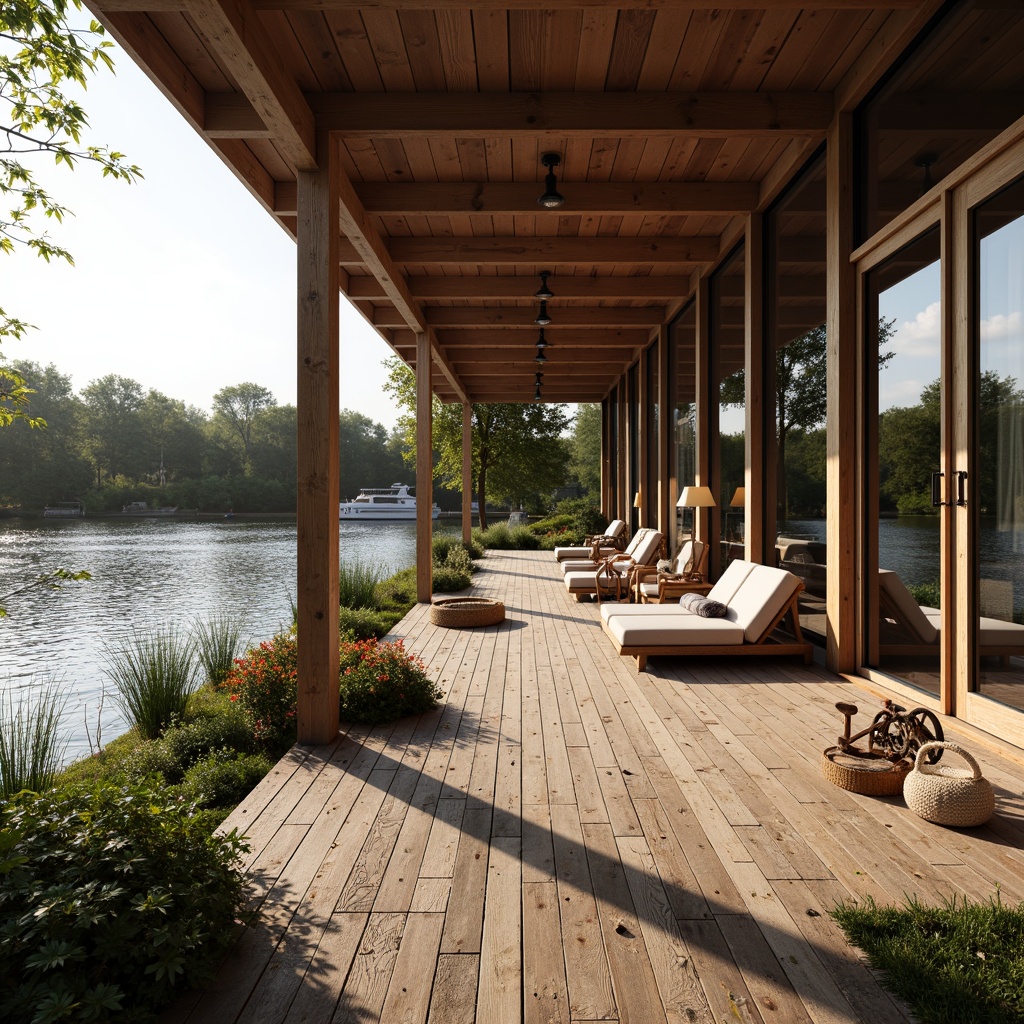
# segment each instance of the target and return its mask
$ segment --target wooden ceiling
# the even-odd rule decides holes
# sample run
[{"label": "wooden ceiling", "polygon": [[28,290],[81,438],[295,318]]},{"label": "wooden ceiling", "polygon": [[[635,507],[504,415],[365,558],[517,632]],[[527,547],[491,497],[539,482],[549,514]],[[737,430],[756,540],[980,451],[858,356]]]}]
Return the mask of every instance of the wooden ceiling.
[{"label": "wooden ceiling", "polygon": [[[343,291],[400,355],[414,366],[416,332],[430,332],[434,349],[436,393],[445,401],[528,401],[534,397],[539,273],[550,272],[542,400],[554,402],[598,402],[694,289],[696,280],[740,237],[747,215],[764,209],[822,141],[836,111],[852,109],[938,7],[938,0],[807,0],[755,9],[737,0],[685,3],[668,0],[548,0],[448,0],[427,7],[413,0],[86,0],[95,13],[287,232],[296,234],[296,173],[315,168],[316,134],[328,130],[340,138],[345,178],[341,190]],[[781,240],[778,260],[820,269],[825,240],[820,231]],[[559,154],[558,187],[566,203],[555,211],[540,208],[545,153]]]}]

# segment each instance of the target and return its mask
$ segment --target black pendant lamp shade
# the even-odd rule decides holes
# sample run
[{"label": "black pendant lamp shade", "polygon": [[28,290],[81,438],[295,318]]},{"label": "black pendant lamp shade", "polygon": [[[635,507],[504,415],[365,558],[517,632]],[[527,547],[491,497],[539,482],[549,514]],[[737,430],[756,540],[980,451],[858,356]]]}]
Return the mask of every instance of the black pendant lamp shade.
[{"label": "black pendant lamp shade", "polygon": [[549,271],[543,271],[539,274],[541,281],[541,286],[534,294],[535,298],[546,301],[555,297],[549,288],[547,282],[550,275]]},{"label": "black pendant lamp shade", "polygon": [[540,303],[540,308],[537,316],[534,322],[537,325],[543,327],[549,325],[552,321],[547,311],[547,300],[542,299]]},{"label": "black pendant lamp shade", "polygon": [[560,156],[556,153],[546,153],[541,158],[541,164],[549,169],[545,179],[545,191],[537,200],[539,206],[548,209],[556,209],[562,207],[565,203],[565,198],[557,191],[557,180],[554,170],[560,163]]}]

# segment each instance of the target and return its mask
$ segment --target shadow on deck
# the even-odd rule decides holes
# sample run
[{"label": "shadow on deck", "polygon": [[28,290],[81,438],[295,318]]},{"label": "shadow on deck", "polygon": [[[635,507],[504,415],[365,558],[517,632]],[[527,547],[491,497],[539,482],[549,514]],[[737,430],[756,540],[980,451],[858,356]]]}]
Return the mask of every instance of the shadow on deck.
[{"label": "shadow on deck", "polygon": [[997,792],[997,816],[984,828],[952,831],[921,821],[898,800],[861,797],[833,787],[820,776],[819,757],[841,728],[837,699],[873,709],[878,699],[821,669],[777,659],[657,659],[638,677],[631,659],[617,657],[599,627],[597,608],[572,601],[548,552],[494,552],[475,578],[474,593],[504,600],[510,618],[502,626],[463,630],[435,628],[421,605],[396,627],[447,694],[432,714],[376,728],[351,728],[331,746],[291,750],[225,823],[249,834],[253,905],[262,908],[258,923],[243,932],[212,985],[187,997],[162,1019],[166,1022],[415,1022],[442,1024],[597,1021],[678,1022],[896,1022],[909,1017],[881,988],[826,913],[835,901],[872,896],[879,902],[900,902],[907,893],[932,902],[956,893],[987,900],[998,884],[1007,900],[1024,900],[1024,807],[1020,767],[980,750],[980,759]]}]

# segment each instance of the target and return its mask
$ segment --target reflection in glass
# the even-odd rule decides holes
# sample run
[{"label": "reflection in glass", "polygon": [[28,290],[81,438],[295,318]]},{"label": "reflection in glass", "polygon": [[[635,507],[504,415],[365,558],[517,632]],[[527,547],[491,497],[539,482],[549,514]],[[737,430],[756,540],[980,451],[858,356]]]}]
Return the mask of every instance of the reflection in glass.
[{"label": "reflection in glass", "polygon": [[1024,182],[1019,182],[989,200],[975,212],[978,271],[977,335],[979,375],[975,387],[978,447],[975,476],[978,490],[977,571],[978,641],[980,660],[976,687],[987,696],[1024,709],[1024,319]]},{"label": "reflection in glass", "polygon": [[718,404],[718,431],[712,438],[713,446],[712,460],[717,469],[713,476],[712,490],[718,504],[721,550],[718,571],[723,571],[733,559],[744,557],[745,509],[732,507],[730,501],[737,488],[745,486],[745,266],[744,251],[741,245],[713,275],[710,282],[710,320],[713,393]]},{"label": "reflection in glass", "polygon": [[874,532],[873,559],[868,560],[868,571],[878,570],[878,666],[937,696],[939,692],[940,539],[940,516],[932,503],[931,480],[941,461],[941,343],[939,233],[934,229],[892,257],[868,276],[868,323],[873,325],[869,349],[877,353],[877,467],[868,467],[867,472],[876,472],[877,513],[868,528]]},{"label": "reflection in glass", "polygon": [[672,422],[671,442],[672,446],[671,461],[672,477],[669,494],[672,507],[676,509],[676,533],[673,554],[678,551],[684,540],[691,536],[692,516],[691,511],[676,508],[676,502],[684,487],[692,485],[696,482],[696,317],[695,304],[691,301],[681,312],[669,327],[669,357],[670,395]]}]

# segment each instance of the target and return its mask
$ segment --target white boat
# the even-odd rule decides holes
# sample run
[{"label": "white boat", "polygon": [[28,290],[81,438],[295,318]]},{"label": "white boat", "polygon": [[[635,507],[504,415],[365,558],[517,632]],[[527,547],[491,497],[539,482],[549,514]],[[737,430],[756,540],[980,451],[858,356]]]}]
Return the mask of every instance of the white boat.
[{"label": "white boat", "polygon": [[[416,519],[416,497],[411,493],[408,485],[396,483],[387,488],[362,488],[356,499],[339,503],[339,520],[353,519],[389,521],[412,521]],[[437,519],[440,515],[441,509],[435,502],[432,506],[431,519]]]},{"label": "white boat", "polygon": [[43,516],[49,518],[84,518],[85,514],[85,507],[80,501],[73,502],[63,502],[53,506],[46,506],[43,511]]}]

